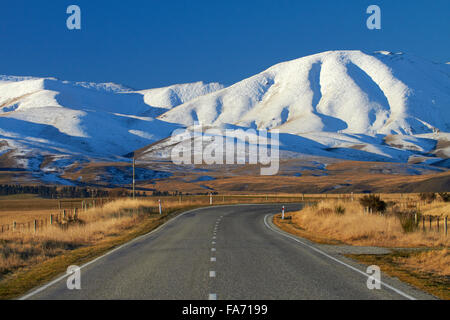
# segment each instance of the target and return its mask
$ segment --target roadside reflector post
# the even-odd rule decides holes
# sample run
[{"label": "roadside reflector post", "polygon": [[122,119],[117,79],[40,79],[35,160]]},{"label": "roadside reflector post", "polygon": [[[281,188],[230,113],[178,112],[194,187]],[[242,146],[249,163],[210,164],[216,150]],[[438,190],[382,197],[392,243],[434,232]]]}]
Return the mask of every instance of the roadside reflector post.
[{"label": "roadside reflector post", "polygon": [[159,198],[158,203],[159,201],[159,213],[161,216],[162,212],[162,208],[161,201]]},{"label": "roadside reflector post", "polygon": [[208,194],[210,195],[210,205],[214,204],[213,203],[212,193]]},{"label": "roadside reflector post", "polygon": [[282,220],[286,219],[285,218],[285,206],[282,206]]}]

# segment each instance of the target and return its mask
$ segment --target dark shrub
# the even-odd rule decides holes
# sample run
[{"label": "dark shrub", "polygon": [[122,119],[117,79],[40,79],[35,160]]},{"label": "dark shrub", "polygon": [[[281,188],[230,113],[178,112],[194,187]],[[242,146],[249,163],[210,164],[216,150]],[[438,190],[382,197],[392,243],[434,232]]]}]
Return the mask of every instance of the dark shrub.
[{"label": "dark shrub", "polygon": [[337,214],[340,215],[344,215],[346,210],[345,209],[343,206],[339,205],[337,206],[336,206],[334,211],[336,215]]},{"label": "dark shrub", "polygon": [[420,195],[419,196],[422,201],[425,201],[429,203],[435,200],[436,198],[436,194],[431,192],[427,192],[425,193],[420,193]]},{"label": "dark shrub", "polygon": [[443,192],[439,193],[439,195],[444,202],[449,202],[450,200],[450,193],[446,192]]},{"label": "dark shrub", "polygon": [[412,232],[416,231],[419,227],[419,222],[421,219],[422,215],[419,213],[417,213],[417,224],[416,222],[414,213],[404,213],[402,214],[398,214],[398,217],[402,226],[403,231],[406,233]]},{"label": "dark shrub", "polygon": [[372,210],[372,212],[378,212],[382,213],[386,211],[387,205],[383,200],[381,200],[379,196],[373,195],[366,195],[359,199],[360,203],[363,207],[368,208]]}]

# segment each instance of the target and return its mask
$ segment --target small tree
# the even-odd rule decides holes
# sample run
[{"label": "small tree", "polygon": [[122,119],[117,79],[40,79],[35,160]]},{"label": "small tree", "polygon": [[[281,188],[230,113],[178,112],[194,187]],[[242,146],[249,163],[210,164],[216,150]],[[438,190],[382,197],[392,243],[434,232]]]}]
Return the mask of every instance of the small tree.
[{"label": "small tree", "polygon": [[374,212],[378,212],[382,213],[386,211],[387,205],[383,200],[381,200],[379,196],[373,195],[367,195],[362,197],[359,201],[362,206],[370,209]]}]

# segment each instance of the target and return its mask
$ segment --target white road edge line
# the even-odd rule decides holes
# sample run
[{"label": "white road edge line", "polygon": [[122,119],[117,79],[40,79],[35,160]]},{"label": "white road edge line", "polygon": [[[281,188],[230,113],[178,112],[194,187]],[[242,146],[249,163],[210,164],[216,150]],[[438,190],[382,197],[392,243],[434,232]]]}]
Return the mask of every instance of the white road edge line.
[{"label": "white road edge line", "polygon": [[[204,209],[219,208],[229,207],[234,206],[250,206],[254,204],[239,204],[237,205],[232,205],[203,207],[190,210],[182,213],[174,217],[165,223],[153,230],[148,233],[135,238],[124,244],[108,252],[101,256],[96,258],[93,260],[88,262],[80,267],[80,270],[117,251],[141,239],[151,235],[163,229],[168,225],[180,217],[192,212]],[[25,300],[45,290],[51,286],[68,277],[69,275],[65,274],[61,276],[42,286],[17,299],[19,300]]]},{"label": "white road edge line", "polygon": [[[371,276],[366,273],[330,255],[324,252],[323,251],[312,246],[307,244],[300,240],[294,237],[281,232],[271,227],[267,222],[267,217],[271,214],[267,214],[264,218],[264,222],[267,228],[277,233],[293,240],[311,249],[336,262],[345,266],[350,269],[355,271],[369,278]],[[380,280],[380,284],[390,289],[400,295],[410,300],[415,300],[417,299],[405,293],[400,290],[393,287],[381,281]]]}]

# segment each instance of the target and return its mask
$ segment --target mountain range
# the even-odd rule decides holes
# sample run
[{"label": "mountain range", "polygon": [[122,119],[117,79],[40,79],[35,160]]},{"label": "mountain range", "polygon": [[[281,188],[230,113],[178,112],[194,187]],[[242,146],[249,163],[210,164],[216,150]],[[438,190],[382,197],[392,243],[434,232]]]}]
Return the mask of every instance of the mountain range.
[{"label": "mountain range", "polygon": [[366,53],[361,51],[329,51],[277,64],[258,74],[227,87],[220,84],[199,82],[145,90],[137,90],[113,83],[69,82],[51,78],[0,76],[0,167],[52,173],[54,181],[58,182],[58,174],[73,165],[93,161],[125,161],[124,156],[138,150],[150,159],[167,157],[175,142],[169,142],[174,129],[189,128],[197,122],[216,128],[252,128],[258,130],[280,130],[280,147],[284,158],[315,156],[339,159],[430,164],[448,168],[450,151],[450,64],[434,63],[410,54],[385,52]]}]

